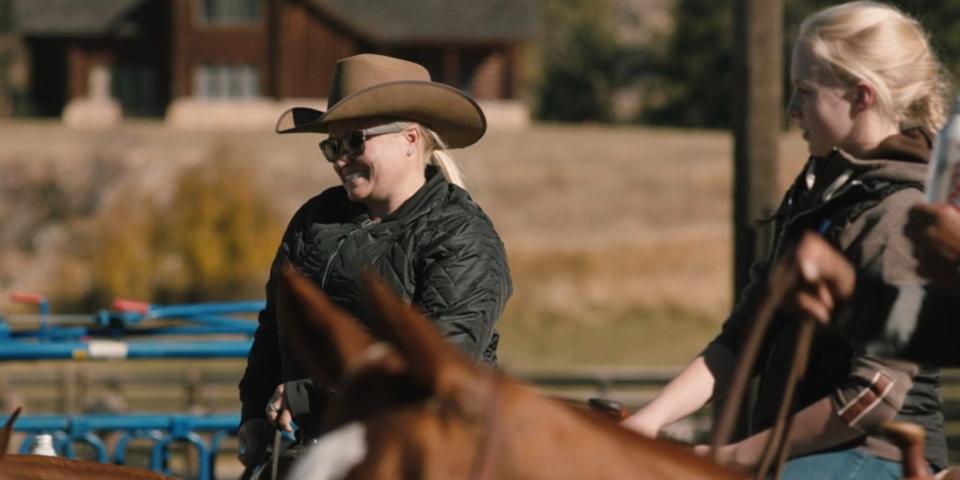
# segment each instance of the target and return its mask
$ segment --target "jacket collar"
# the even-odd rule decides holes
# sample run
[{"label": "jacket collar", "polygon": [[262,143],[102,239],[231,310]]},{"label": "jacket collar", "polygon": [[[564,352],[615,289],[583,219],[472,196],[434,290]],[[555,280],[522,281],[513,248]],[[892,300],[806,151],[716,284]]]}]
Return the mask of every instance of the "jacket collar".
[{"label": "jacket collar", "polygon": [[[841,149],[834,150],[825,158],[812,157],[805,170],[805,183],[815,191],[840,188],[850,181],[924,182],[932,143],[929,133],[921,129],[912,129],[886,138],[874,149],[865,153],[859,158]],[[815,186],[811,185],[811,175],[815,180]],[[834,185],[841,179],[840,185]]]},{"label": "jacket collar", "polygon": [[432,165],[428,165],[425,170],[426,182],[409,198],[405,201],[394,211],[384,217],[381,223],[396,221],[402,221],[404,222],[412,220],[431,210],[433,205],[439,201],[447,189],[448,184],[445,178],[440,172],[439,168]]},{"label": "jacket collar", "polygon": [[800,211],[815,209],[853,187],[868,182],[904,183],[923,184],[926,177],[927,164],[932,144],[930,133],[922,129],[912,129],[891,136],[885,139],[873,150],[868,152],[859,158],[841,149],[835,149],[825,157],[810,157],[802,172],[786,195],[785,200],[772,219],[786,214],[787,210]]}]

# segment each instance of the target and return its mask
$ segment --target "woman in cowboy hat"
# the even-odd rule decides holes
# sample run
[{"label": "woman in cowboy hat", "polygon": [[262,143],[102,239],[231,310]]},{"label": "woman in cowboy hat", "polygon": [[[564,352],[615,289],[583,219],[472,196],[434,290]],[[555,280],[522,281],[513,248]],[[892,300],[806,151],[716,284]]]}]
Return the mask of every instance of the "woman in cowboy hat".
[{"label": "woman in cowboy hat", "polygon": [[461,173],[446,150],[472,145],[484,134],[487,122],[479,106],[462,91],[430,80],[428,72],[419,64],[380,55],[363,54],[341,59],[335,67],[327,112],[295,107],[279,117],[277,133],[324,133],[329,136],[319,144],[323,158],[329,162],[342,183],[309,200],[295,213],[283,237],[267,285],[267,306],[259,313],[259,325],[240,387],[242,414],[240,434],[242,461],[248,465],[259,460],[264,433],[272,423],[289,431],[291,418],[295,418],[305,440],[320,433],[311,428],[327,398],[326,389],[313,386],[296,362],[277,328],[275,278],[286,261],[321,287],[336,304],[363,321],[369,321],[360,276],[369,268],[385,279],[397,293],[420,307],[450,341],[478,361],[495,364],[498,336],[493,326],[512,290],[504,247],[491,222],[462,187]]}]

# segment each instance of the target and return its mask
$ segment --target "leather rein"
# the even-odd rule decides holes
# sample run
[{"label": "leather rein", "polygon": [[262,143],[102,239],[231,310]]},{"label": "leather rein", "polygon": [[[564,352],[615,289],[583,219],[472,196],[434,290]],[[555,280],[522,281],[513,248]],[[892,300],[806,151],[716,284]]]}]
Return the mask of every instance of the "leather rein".
[{"label": "leather rein", "polygon": [[[729,443],[733,428],[751,376],[752,371],[764,337],[777,310],[788,293],[795,288],[798,283],[795,279],[775,286],[770,286],[766,296],[755,317],[746,342],[740,353],[733,379],[716,426],[711,444],[711,458],[716,461],[720,447]],[[766,479],[772,467],[774,474],[773,478],[779,480],[783,466],[789,454],[787,439],[789,435],[796,386],[805,374],[816,324],[812,318],[803,318],[798,328],[792,361],[788,376],[785,382],[783,399],[755,477],[759,479]]]}]

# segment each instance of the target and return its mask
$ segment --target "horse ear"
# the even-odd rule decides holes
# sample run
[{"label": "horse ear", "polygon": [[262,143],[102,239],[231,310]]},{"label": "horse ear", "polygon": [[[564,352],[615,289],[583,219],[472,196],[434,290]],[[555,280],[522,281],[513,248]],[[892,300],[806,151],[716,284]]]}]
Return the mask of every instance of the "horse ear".
[{"label": "horse ear", "polygon": [[0,460],[4,457],[7,451],[14,423],[20,414],[22,409],[21,407],[17,407],[16,409],[6,422],[0,435]]},{"label": "horse ear", "polygon": [[370,297],[374,312],[379,320],[383,329],[382,334],[400,353],[405,360],[412,375],[425,386],[432,388],[434,392],[444,391],[451,383],[476,374],[476,367],[467,357],[443,338],[432,324],[411,306],[406,303],[374,273],[366,272],[364,278]]},{"label": "horse ear", "polygon": [[278,326],[288,332],[287,337],[307,372],[329,384],[339,383],[347,366],[360,357],[374,341],[370,335],[348,314],[333,304],[329,299],[315,284],[298,273],[291,264],[286,264],[282,270],[282,276],[278,291]]}]

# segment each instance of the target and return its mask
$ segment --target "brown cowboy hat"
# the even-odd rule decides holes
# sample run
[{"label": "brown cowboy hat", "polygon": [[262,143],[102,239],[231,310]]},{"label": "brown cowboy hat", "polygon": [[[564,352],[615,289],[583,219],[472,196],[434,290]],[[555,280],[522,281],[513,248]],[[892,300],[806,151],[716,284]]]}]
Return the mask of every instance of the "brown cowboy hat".
[{"label": "brown cowboy hat", "polygon": [[375,117],[389,117],[419,122],[433,130],[452,148],[461,148],[475,143],[486,131],[486,118],[476,102],[460,90],[447,85],[431,81],[428,71],[419,64],[390,57],[372,54],[360,54],[339,60],[335,66],[328,103],[330,107],[324,112],[304,107],[291,108],[281,115],[276,126],[276,133],[327,133],[328,123],[341,120]]}]

